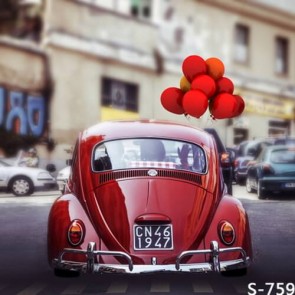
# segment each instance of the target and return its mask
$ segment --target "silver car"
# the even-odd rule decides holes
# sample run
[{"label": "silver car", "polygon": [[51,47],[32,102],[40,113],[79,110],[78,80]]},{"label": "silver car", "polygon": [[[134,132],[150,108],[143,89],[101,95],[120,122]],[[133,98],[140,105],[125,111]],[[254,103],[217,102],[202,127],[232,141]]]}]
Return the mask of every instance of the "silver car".
[{"label": "silver car", "polygon": [[57,183],[54,177],[47,171],[43,169],[26,167],[21,167],[9,164],[8,162],[3,159],[0,159],[0,191],[11,192],[16,196],[27,196],[32,194],[36,191],[45,190],[57,190]]},{"label": "silver car", "polygon": [[57,180],[58,187],[61,192],[64,193],[66,186],[68,180],[70,175],[71,170],[71,166],[66,166],[66,167],[62,169],[58,172],[58,173],[56,181]]}]

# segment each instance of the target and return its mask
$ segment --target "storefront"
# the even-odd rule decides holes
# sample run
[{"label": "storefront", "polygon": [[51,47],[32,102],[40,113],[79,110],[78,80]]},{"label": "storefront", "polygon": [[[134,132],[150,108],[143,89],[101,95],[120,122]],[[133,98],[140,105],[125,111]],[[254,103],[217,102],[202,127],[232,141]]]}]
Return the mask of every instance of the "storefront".
[{"label": "storefront", "polygon": [[295,109],[295,100],[288,97],[276,96],[270,94],[248,91],[240,91],[245,100],[245,110],[242,116],[234,119],[232,123],[233,131],[233,143],[236,144],[244,140],[262,137],[270,137],[287,136],[291,134],[294,129]]}]

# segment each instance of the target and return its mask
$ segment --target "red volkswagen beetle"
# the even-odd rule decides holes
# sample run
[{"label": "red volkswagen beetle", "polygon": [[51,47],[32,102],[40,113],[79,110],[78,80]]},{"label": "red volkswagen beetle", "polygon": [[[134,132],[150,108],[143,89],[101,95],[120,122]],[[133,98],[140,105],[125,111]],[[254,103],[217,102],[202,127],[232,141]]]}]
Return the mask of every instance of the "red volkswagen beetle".
[{"label": "red volkswagen beetle", "polygon": [[213,137],[204,131],[195,127],[168,122],[146,120],[144,121],[124,121],[100,123],[80,133],[73,155],[71,173],[65,193],[55,201],[51,209],[48,224],[48,259],[56,274],[61,276],[76,275],[82,272],[105,272],[136,273],[166,271],[206,272],[211,271],[245,274],[251,260],[252,252],[249,224],[246,212],[239,201],[228,194],[222,178],[217,150]]}]

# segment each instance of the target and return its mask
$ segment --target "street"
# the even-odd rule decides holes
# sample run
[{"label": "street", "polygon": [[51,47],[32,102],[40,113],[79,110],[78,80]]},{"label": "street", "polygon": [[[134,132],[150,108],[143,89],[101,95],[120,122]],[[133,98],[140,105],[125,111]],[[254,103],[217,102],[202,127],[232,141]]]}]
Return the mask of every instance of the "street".
[{"label": "street", "polygon": [[246,277],[227,277],[219,274],[177,273],[134,275],[111,274],[107,275],[83,275],[78,278],[58,278],[53,275],[53,271],[48,266],[46,255],[46,239],[47,219],[51,204],[58,196],[60,192],[34,194],[30,197],[17,198],[11,195],[0,194],[0,262],[0,294],[11,295],[80,294],[169,294],[225,294],[229,295],[240,294],[295,294],[294,288],[295,258],[294,246],[295,242],[295,197],[289,196],[284,197],[274,196],[265,200],[258,200],[256,194],[248,194],[244,186],[234,185],[234,191],[233,195],[241,200],[248,213],[251,227],[254,256],[254,261]]}]

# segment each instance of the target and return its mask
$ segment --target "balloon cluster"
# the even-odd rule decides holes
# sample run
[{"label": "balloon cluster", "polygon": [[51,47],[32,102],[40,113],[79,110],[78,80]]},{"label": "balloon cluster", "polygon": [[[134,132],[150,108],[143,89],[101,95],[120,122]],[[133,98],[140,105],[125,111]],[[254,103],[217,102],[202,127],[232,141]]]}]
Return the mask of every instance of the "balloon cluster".
[{"label": "balloon cluster", "polygon": [[161,102],[163,107],[170,112],[181,115],[182,114],[189,115],[193,117],[199,118],[205,113],[208,108],[212,118],[215,119],[221,119],[230,118],[238,116],[243,112],[245,105],[243,98],[241,96],[233,94],[234,90],[234,84],[230,79],[224,76],[225,67],[222,61],[218,58],[212,57],[205,60],[201,57],[196,55],[191,55],[184,59],[182,66],[183,75],[180,81],[180,88],[174,87],[170,87],[164,90],[161,95]]}]

